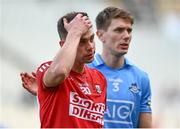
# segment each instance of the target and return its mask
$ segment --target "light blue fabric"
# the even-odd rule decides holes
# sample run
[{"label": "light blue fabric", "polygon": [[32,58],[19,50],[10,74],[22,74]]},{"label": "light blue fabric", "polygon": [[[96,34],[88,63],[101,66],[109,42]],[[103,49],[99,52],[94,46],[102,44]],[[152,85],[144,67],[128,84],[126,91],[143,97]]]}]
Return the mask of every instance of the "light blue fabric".
[{"label": "light blue fabric", "polygon": [[150,107],[151,99],[151,92],[149,78],[147,74],[130,62],[125,58],[125,63],[123,67],[117,69],[113,69],[107,66],[104,62],[99,54],[95,54],[95,60],[91,63],[87,65],[91,67],[91,68],[95,68],[102,72],[105,76],[107,80],[108,87],[107,88],[107,109],[105,113],[105,117],[104,121],[105,121],[104,127],[107,128],[137,128],[138,124],[138,119],[140,111],[141,112],[151,112],[151,105]]}]

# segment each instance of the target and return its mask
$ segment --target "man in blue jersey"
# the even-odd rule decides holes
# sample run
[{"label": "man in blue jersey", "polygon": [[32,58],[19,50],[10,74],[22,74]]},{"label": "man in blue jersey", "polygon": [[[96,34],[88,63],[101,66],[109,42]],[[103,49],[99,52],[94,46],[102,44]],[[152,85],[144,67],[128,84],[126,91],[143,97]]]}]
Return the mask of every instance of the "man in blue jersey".
[{"label": "man in blue jersey", "polygon": [[[150,82],[147,74],[128,60],[124,55],[127,54],[130,43],[132,36],[132,28],[134,20],[130,14],[125,10],[114,7],[107,7],[97,15],[96,19],[96,23],[97,31],[96,33],[101,42],[102,42],[103,46],[102,54],[96,54],[95,59],[92,63],[88,65],[97,69],[102,72],[105,76],[107,80],[108,84],[107,95],[107,109],[104,117],[104,123],[105,121],[104,128],[138,128],[140,127],[145,128],[150,128],[152,123],[151,104],[151,93]],[[37,87],[36,89],[36,84],[32,76],[26,73],[22,73],[21,75],[24,87],[32,93],[36,93]]]},{"label": "man in blue jersey", "polygon": [[125,56],[128,50],[132,36],[132,31],[133,19],[131,15],[127,12],[125,10],[113,7],[108,7],[99,13],[96,18],[96,26],[97,30],[96,34],[101,41],[103,45],[102,55],[96,53],[95,60],[88,66],[94,67],[100,71],[104,74],[106,78],[108,83],[107,96],[107,109],[105,115],[105,128],[135,128],[140,127],[147,128],[151,127],[152,119],[150,103],[151,103],[151,92],[149,79],[147,74],[137,67],[130,62]]}]

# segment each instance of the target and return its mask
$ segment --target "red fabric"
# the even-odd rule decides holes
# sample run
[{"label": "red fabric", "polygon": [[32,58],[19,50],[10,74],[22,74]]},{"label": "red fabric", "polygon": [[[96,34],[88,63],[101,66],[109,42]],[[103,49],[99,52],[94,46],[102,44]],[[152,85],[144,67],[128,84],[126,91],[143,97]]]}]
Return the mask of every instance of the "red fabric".
[{"label": "red fabric", "polygon": [[104,76],[98,71],[94,69],[88,68],[86,65],[83,73],[78,73],[71,71],[69,75],[62,84],[54,88],[45,88],[42,80],[45,72],[48,68],[51,62],[47,62],[42,64],[37,70],[38,90],[38,98],[40,105],[40,114],[41,128],[103,128],[103,117],[105,109],[106,97],[106,81]]}]

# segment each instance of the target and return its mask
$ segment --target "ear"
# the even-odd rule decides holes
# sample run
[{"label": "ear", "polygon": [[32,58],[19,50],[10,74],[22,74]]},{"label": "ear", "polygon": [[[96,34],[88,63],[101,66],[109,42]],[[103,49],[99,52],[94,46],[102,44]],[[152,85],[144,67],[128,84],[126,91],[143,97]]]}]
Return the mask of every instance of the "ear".
[{"label": "ear", "polygon": [[102,40],[100,41],[104,43],[105,42],[104,35],[104,31],[102,30],[98,30],[97,29],[96,34],[99,39],[100,40]]},{"label": "ear", "polygon": [[64,40],[60,40],[59,43],[60,46],[62,47],[65,42]]}]

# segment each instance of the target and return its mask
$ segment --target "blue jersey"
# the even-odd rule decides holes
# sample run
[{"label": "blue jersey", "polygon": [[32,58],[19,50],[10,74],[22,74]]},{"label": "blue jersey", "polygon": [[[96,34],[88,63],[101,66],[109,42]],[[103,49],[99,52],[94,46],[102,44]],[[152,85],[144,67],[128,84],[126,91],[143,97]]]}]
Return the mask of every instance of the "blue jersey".
[{"label": "blue jersey", "polygon": [[147,74],[141,70],[131,63],[125,58],[125,62],[123,66],[123,67],[115,69],[108,67],[104,62],[99,54],[95,54],[95,60],[91,63],[87,65],[94,68],[95,68],[102,72],[105,76],[108,84],[107,89],[107,109],[105,113],[104,120],[104,127],[107,128],[137,128],[138,126],[138,122],[139,114],[142,112],[151,112],[151,106],[150,108],[151,98],[151,92],[149,79]]}]

